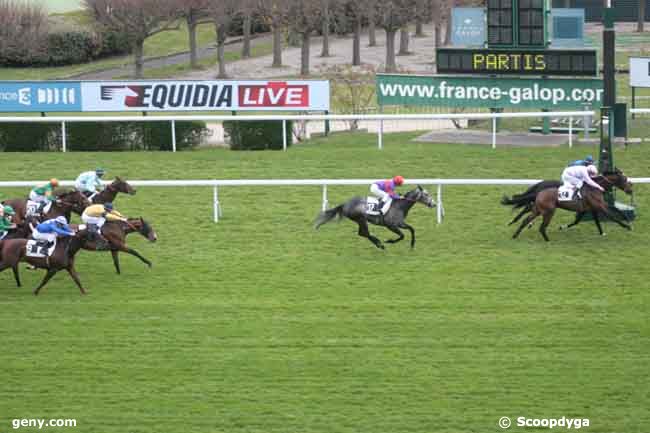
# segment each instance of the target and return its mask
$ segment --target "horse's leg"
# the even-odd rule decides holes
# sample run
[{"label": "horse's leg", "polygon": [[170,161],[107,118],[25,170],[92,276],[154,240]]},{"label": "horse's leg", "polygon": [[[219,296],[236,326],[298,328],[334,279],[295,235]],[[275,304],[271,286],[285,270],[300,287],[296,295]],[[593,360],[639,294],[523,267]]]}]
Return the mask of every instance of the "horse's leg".
[{"label": "horse's leg", "polygon": [[356,221],[359,226],[358,235],[364,237],[368,239],[378,248],[383,249],[385,248],[379,239],[371,235],[369,231],[367,222],[364,218]]},{"label": "horse's leg", "polygon": [[12,266],[12,270],[18,287],[21,287],[21,283],[20,279],[19,272],[18,264],[16,264]]},{"label": "horse's leg", "polygon": [[575,218],[573,222],[567,225],[561,225],[559,230],[563,230],[568,229],[580,223],[583,218],[585,214],[585,212],[576,212]]},{"label": "horse's leg", "polygon": [[119,251],[117,250],[112,249],[111,252],[114,264],[115,269],[117,274],[121,274],[119,259]]},{"label": "horse's leg", "polygon": [[606,207],[602,209],[606,216],[619,225],[624,228],[628,230],[632,230],[632,227],[621,219],[620,219],[612,212]]},{"label": "horse's leg", "polygon": [[71,264],[66,268],[69,274],[72,278],[80,290],[81,294],[84,295],[86,294],[86,290],[83,287],[81,283],[78,275],[74,267],[74,260],[71,260]]},{"label": "horse's leg", "polygon": [[598,215],[598,211],[595,210],[591,212],[594,219],[594,221],[599,231],[599,234],[602,236],[606,235],[605,234],[602,229],[602,228]]},{"label": "horse's leg", "polygon": [[34,295],[38,295],[42,287],[44,287],[47,283],[58,271],[53,269],[48,269],[47,273],[44,278],[40,284],[34,291]]},{"label": "horse's leg", "polygon": [[519,221],[524,215],[532,210],[532,208],[530,205],[526,205],[520,212],[508,225],[509,226]]},{"label": "horse's leg", "polygon": [[[130,254],[138,258],[143,262],[148,265],[148,267],[152,268],[152,263],[141,255],[135,250],[130,248],[125,245],[121,245],[119,250],[129,254]],[[114,257],[118,256],[117,255],[117,251],[116,250],[116,254]]]},{"label": "horse's leg", "polygon": [[398,227],[390,226],[386,226],[387,230],[388,229],[399,236],[399,237],[395,239],[391,239],[384,241],[387,243],[392,243],[390,244],[396,243],[404,239],[404,235]]},{"label": "horse's leg", "polygon": [[549,239],[547,235],[546,230],[552,219],[555,212],[555,208],[554,208],[547,210],[543,215],[543,221],[541,225],[540,226],[539,230],[546,242],[547,240],[548,243]]},{"label": "horse's leg", "polygon": [[403,221],[400,225],[400,228],[405,228],[410,231],[411,235],[411,247],[413,250],[415,243],[416,240],[415,235],[415,231],[413,227],[408,224],[404,222]]},{"label": "horse's leg", "polygon": [[522,222],[519,227],[513,235],[512,239],[516,239],[524,228],[525,227],[529,224],[533,223],[532,222],[538,215],[534,210],[533,213],[532,213],[525,218]]}]

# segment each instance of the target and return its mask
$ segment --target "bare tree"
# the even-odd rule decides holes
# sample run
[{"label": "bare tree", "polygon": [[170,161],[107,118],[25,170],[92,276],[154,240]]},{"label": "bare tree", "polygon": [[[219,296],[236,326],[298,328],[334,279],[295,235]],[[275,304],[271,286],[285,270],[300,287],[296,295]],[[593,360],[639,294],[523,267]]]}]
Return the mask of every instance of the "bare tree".
[{"label": "bare tree", "polygon": [[409,29],[407,25],[400,30],[400,46],[398,54],[400,56],[408,55],[412,53],[409,52],[409,38],[410,40]]},{"label": "bare tree", "polygon": [[333,0],[321,0],[322,22],[322,46],[321,57],[330,57],[330,47],[329,40],[331,20],[331,14],[334,4]]},{"label": "bare tree", "polygon": [[369,22],[368,29],[368,46],[373,47],[377,45],[376,38],[376,23],[375,16],[376,0],[365,0],[364,5],[367,11],[368,24]]},{"label": "bare tree", "polygon": [[240,0],[210,0],[209,8],[209,13],[215,25],[217,48],[218,78],[227,78],[225,62],[225,45],[228,35],[229,26],[233,17],[237,14]]},{"label": "bare tree", "polygon": [[260,13],[265,19],[269,26],[271,27],[273,35],[273,56],[272,67],[282,67],[282,31],[286,24],[287,12],[287,4],[288,0],[258,0],[258,8]]},{"label": "bare tree", "polygon": [[637,32],[644,32],[644,26],[646,10],[646,0],[638,0],[639,2],[638,13]]},{"label": "bare tree", "polygon": [[247,58],[251,57],[251,39],[252,19],[255,8],[254,0],[242,0],[240,3],[240,10],[243,15],[242,31],[243,35],[242,46],[242,50],[241,54],[242,58]]},{"label": "bare tree", "polygon": [[181,17],[185,19],[188,30],[190,53],[190,64],[192,69],[196,69],[199,67],[198,62],[198,57],[197,52],[198,48],[197,43],[197,27],[201,24],[210,22],[210,17],[208,8],[209,4],[209,0],[177,0],[177,8]]},{"label": "bare tree", "polygon": [[295,32],[301,36],[301,76],[307,76],[310,72],[310,53],[311,35],[320,26],[322,15],[322,8],[321,0],[289,0],[289,4],[288,13],[290,28]]},{"label": "bare tree", "polygon": [[367,5],[361,0],[348,0],[342,9],[341,16],[350,17],[353,21],[353,40],[352,63],[353,66],[357,66],[361,65],[361,36],[364,16],[365,18],[367,11]]},{"label": "bare tree", "polygon": [[376,24],[385,30],[386,34],[386,72],[396,72],[395,49],[395,37],[397,32],[413,20],[415,11],[414,0],[379,0],[376,2],[375,15]]},{"label": "bare tree", "polygon": [[416,0],[416,20],[415,37],[419,38],[424,36],[423,26],[426,21],[427,23],[427,0]]},{"label": "bare tree", "polygon": [[85,0],[85,7],[92,15],[96,21],[126,35],[134,45],[135,73],[136,78],[143,78],[144,50],[144,43],[147,38],[164,31],[178,30],[178,10],[176,6],[176,0]]}]

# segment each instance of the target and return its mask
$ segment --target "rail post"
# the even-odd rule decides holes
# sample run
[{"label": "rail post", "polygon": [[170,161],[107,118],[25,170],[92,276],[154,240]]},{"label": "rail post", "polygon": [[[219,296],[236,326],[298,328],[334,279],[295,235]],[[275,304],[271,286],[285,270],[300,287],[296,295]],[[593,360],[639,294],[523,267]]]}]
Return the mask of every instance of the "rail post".
[{"label": "rail post", "polygon": [[176,144],[177,146],[176,139],[176,128],[175,121],[173,118],[171,121],[171,125],[172,143],[172,151],[175,152],[176,152],[177,149]]},{"label": "rail post", "polygon": [[497,120],[496,116],[493,116],[492,119],[492,149],[496,149],[496,138],[497,124]]},{"label": "rail post", "polygon": [[64,121],[61,122],[62,140],[62,152],[66,153],[67,149],[66,128],[66,122]]},{"label": "rail post", "polygon": [[282,122],[282,126],[283,144],[283,151],[286,151],[287,149],[287,138],[286,134],[287,132],[286,123],[286,119],[283,119]]},{"label": "rail post", "polygon": [[322,187],[322,211],[326,211],[329,205],[328,200],[328,189],[326,184],[325,183]]},{"label": "rail post", "polygon": [[213,191],[213,202],[214,222],[218,223],[221,212],[220,204],[218,196],[218,186],[214,186]]},{"label": "rail post", "polygon": [[437,223],[440,224],[442,223],[443,210],[442,197],[442,184],[438,184],[437,187],[437,201],[436,205],[437,219]]},{"label": "rail post", "polygon": [[573,142],[573,137],[572,139],[573,133],[573,118],[571,115],[569,118],[569,148],[572,148]]}]

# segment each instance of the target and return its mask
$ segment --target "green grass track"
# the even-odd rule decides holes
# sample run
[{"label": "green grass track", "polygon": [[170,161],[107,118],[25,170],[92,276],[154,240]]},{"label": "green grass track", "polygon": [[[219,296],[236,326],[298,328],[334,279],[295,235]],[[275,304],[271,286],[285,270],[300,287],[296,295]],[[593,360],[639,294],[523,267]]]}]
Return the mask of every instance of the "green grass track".
[{"label": "green grass track", "polygon": [[[556,228],[572,216],[559,211],[549,230],[551,242],[545,244],[535,229],[524,232],[520,240],[511,241],[510,211],[498,204],[501,194],[520,191],[515,187],[449,187],[444,190],[447,219],[438,227],[434,211],[418,206],[408,218],[419,236],[413,252],[405,241],[381,251],[357,236],[352,222],[331,223],[314,232],[310,224],[320,208],[321,191],[318,187],[221,188],[224,217],[217,225],[211,221],[212,191],[208,188],[139,188],[136,197],[119,196],[116,208],[130,216],[145,216],[157,230],[159,240],[155,245],[133,235],[131,245],[155,263],[151,270],[132,257],[122,255],[123,275],[115,275],[109,254],[81,252],[76,266],[90,294],[83,298],[67,275],[58,274],[37,298],[30,293],[43,274],[22,269],[24,288],[16,288],[10,271],[0,275],[0,432],[10,431],[13,418],[76,418],[77,428],[41,430],[86,433],[195,433],[498,432],[501,416],[537,418],[590,418],[589,433],[646,433],[650,424],[650,320],[650,217],[650,186],[638,185],[635,190],[640,215],[631,233],[606,223],[607,237],[599,237],[591,221],[564,233]],[[129,179],[378,178],[398,173],[408,178],[557,178],[566,162],[594,151],[590,147],[530,149],[412,143],[413,134],[386,135],[384,151],[376,150],[374,135],[345,134],[292,147],[288,152],[238,152],[209,150],[175,153],[0,153],[0,180],[67,179],[98,164]],[[650,176],[650,147],[638,146],[616,150],[616,164],[632,177]],[[330,187],[331,205],[368,191],[365,187]],[[27,194],[26,189],[2,189],[2,198]],[[512,426],[508,432],[549,431]],[[392,236],[385,229],[372,228],[383,240]]]}]

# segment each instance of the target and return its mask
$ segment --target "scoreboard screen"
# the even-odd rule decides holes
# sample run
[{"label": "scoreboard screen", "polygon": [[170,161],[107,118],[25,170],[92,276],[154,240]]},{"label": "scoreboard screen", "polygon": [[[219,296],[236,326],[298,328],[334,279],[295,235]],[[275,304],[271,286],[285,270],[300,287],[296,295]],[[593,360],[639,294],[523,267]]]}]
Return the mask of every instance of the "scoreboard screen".
[{"label": "scoreboard screen", "polygon": [[597,76],[596,50],[553,50],[499,49],[478,49],[438,48],[437,53],[437,72],[441,74],[450,73],[473,74],[484,74],[549,75],[580,76]]},{"label": "scoreboard screen", "polygon": [[491,45],[511,45],[514,43],[513,10],[513,0],[488,0],[488,43]]}]

